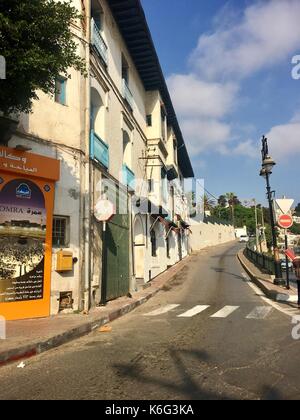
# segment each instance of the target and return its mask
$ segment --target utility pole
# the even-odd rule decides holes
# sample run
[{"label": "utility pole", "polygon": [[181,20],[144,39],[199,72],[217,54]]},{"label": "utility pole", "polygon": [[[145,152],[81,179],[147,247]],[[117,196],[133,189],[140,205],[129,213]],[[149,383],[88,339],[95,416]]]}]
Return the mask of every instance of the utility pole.
[{"label": "utility pole", "polygon": [[272,233],[273,250],[274,254],[275,266],[275,276],[274,285],[284,285],[285,283],[282,277],[281,262],[280,262],[278,246],[276,230],[275,220],[273,208],[273,193],[271,189],[270,182],[270,176],[272,173],[273,169],[276,164],[274,160],[270,157],[267,138],[263,135],[262,142],[262,169],[259,175],[266,179],[267,189],[267,197],[269,205],[270,217]]}]

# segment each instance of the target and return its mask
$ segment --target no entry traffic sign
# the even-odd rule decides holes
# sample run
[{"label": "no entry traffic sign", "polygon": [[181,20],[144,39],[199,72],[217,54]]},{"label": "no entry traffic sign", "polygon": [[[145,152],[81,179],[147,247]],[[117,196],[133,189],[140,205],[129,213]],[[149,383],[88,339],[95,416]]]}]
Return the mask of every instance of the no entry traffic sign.
[{"label": "no entry traffic sign", "polygon": [[279,216],[278,223],[279,226],[284,229],[288,229],[292,227],[293,225],[293,219],[291,215],[286,214],[284,215]]}]

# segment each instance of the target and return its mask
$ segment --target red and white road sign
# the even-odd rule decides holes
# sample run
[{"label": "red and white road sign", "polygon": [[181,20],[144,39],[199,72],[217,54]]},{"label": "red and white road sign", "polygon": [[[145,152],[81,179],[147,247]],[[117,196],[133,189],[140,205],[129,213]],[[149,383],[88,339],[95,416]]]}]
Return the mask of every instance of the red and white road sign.
[{"label": "red and white road sign", "polygon": [[109,200],[105,200],[101,199],[96,203],[96,205],[94,209],[94,215],[98,222],[107,222],[111,220],[111,219],[115,214],[115,208],[113,204]]},{"label": "red and white road sign", "polygon": [[286,229],[288,229],[292,227],[293,225],[293,219],[291,215],[286,214],[284,215],[279,216],[278,220],[278,224],[281,228]]}]

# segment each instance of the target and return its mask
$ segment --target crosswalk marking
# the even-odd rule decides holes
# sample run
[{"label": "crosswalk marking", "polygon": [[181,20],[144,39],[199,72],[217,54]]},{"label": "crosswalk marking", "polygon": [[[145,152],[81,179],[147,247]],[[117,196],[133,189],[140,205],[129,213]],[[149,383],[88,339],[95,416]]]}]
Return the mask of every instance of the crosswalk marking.
[{"label": "crosswalk marking", "polygon": [[213,318],[225,318],[232,314],[234,312],[238,309],[239,309],[239,306],[225,306],[225,307],[210,317]]},{"label": "crosswalk marking", "polygon": [[264,306],[262,307],[257,307],[245,318],[250,319],[265,319],[270,313],[272,309],[271,307]]},{"label": "crosswalk marking", "polygon": [[163,307],[153,311],[147,314],[144,315],[146,316],[157,316],[163,314],[165,314],[170,311],[180,306],[181,305],[175,304],[172,304],[164,306]]},{"label": "crosswalk marking", "polygon": [[[266,319],[271,312],[273,308],[270,306],[256,306],[246,317],[246,313],[242,316],[249,320],[262,320]],[[210,305],[197,305],[184,312],[181,311],[174,314],[178,318],[185,319],[194,317],[204,312],[213,306]],[[147,317],[154,317],[166,314],[184,305],[176,304],[167,304],[157,309],[143,315]],[[212,315],[208,314],[207,316],[211,318],[218,319],[225,319],[231,315],[241,307],[239,306],[225,306],[220,310]]]},{"label": "crosswalk marking", "polygon": [[205,305],[197,305],[192,309],[178,316],[180,318],[189,318],[199,314],[209,308],[211,306]]}]

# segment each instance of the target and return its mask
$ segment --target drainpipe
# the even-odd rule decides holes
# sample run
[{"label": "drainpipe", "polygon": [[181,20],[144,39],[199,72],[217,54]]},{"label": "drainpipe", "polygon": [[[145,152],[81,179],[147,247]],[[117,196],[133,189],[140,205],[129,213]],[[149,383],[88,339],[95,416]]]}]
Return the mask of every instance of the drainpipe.
[{"label": "drainpipe", "polygon": [[135,216],[133,213],[132,197],[130,195],[129,206],[129,210],[130,214],[129,217],[130,221],[131,239],[131,253],[132,257],[131,261],[132,265],[132,270],[130,292],[135,291],[137,286],[136,285],[136,266],[135,262],[136,258],[135,253],[135,243],[134,222]]},{"label": "drainpipe", "polygon": [[90,194],[92,190],[91,187],[91,176],[90,153],[90,120],[91,110],[90,87],[90,48],[91,26],[91,0],[86,0],[86,41],[85,50],[87,73],[88,75],[86,79],[85,90],[85,97],[86,101],[85,106],[85,153],[84,186],[84,310],[87,311],[90,309],[91,293],[90,270],[90,243],[91,221],[91,208]]}]

